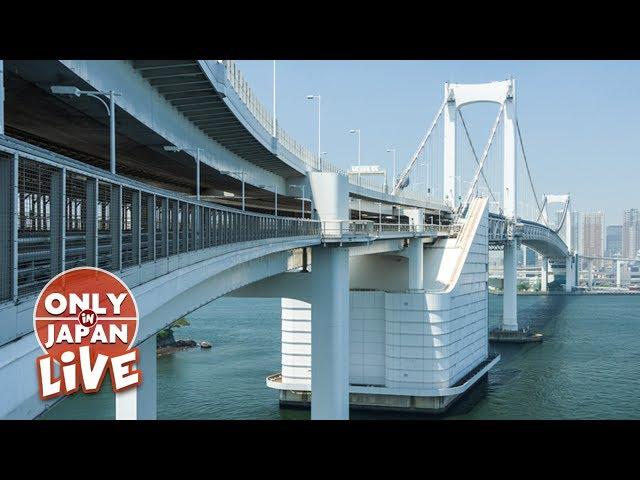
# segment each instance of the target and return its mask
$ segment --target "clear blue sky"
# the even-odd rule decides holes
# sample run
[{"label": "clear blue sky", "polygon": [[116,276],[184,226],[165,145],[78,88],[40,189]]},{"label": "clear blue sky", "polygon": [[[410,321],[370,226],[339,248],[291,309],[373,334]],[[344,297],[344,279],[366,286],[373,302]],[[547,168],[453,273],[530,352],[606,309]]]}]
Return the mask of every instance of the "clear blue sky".
[{"label": "clear blue sky", "polygon": [[[396,145],[398,164],[404,166],[410,158],[442,100],[444,82],[475,83],[504,79],[512,75],[517,79],[518,115],[534,180],[539,193],[571,193],[574,209],[584,212],[603,210],[607,224],[621,223],[623,209],[640,206],[640,62],[634,61],[277,61],[277,114],[281,126],[312,151],[317,149],[317,105],[305,98],[307,94],[322,94],[322,150],[328,152],[327,159],[344,168],[356,163],[357,145],[355,137],[347,133],[349,129],[358,128],[362,130],[362,164],[381,164],[391,170],[391,155],[385,151],[388,145]],[[272,103],[272,61],[239,61],[238,65],[260,99],[270,110]],[[496,113],[483,105],[470,107],[467,123],[474,124],[472,136],[480,152]]]}]

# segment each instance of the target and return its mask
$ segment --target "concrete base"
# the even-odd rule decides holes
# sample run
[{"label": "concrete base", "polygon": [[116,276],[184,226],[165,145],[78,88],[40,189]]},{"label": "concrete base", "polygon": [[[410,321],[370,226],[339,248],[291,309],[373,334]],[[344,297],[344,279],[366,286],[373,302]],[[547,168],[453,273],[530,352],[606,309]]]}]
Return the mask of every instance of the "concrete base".
[{"label": "concrete base", "polygon": [[499,329],[492,329],[489,334],[489,341],[496,343],[527,343],[542,342],[544,336],[540,333],[524,331],[507,331]]},{"label": "concrete base", "polygon": [[[403,395],[380,393],[370,393],[350,392],[349,397],[349,408],[353,410],[378,411],[434,414],[441,414],[445,412],[456,402],[472,391],[474,386],[487,378],[488,372],[487,368],[491,368],[499,359],[499,355],[491,355],[486,360],[482,362],[457,382],[455,386],[467,385],[466,389],[460,393],[448,395],[433,396],[417,395]],[[280,389],[279,394],[280,407],[304,409],[309,409],[311,404],[311,392],[307,390],[290,390]],[[271,375],[268,380],[277,382],[281,381],[281,374]],[[484,371],[482,375],[476,376]]]},{"label": "concrete base", "polygon": [[[350,408],[360,410],[392,411],[397,412],[416,412],[430,414],[440,414],[445,412],[461,395],[455,395],[443,397],[426,397],[372,394],[350,393]],[[310,409],[311,392],[292,391],[280,390],[280,407]]]}]

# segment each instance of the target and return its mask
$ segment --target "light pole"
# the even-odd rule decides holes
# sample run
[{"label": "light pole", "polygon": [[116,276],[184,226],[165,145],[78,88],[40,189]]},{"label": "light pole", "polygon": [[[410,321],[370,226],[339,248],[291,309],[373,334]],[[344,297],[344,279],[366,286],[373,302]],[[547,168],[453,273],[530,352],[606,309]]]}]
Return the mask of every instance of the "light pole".
[{"label": "light pole", "polygon": [[194,157],[196,162],[196,200],[200,201],[200,153],[203,150],[200,148],[181,148],[174,146],[165,146],[162,148],[166,151],[175,152],[185,152],[195,156]]},{"label": "light pole", "polygon": [[394,147],[388,147],[385,151],[392,153],[392,163],[393,173],[392,184],[392,188],[395,188],[396,178],[396,148]]},{"label": "light pole", "polygon": [[301,213],[304,220],[305,216],[305,185],[300,186],[298,185],[289,185],[290,188],[294,188],[301,189],[302,193],[301,203],[302,207]]},{"label": "light pole", "polygon": [[[115,105],[114,96],[120,96],[121,94],[112,90],[108,91],[84,91],[72,86],[65,86],[55,85],[50,87],[53,94],[60,95],[74,96],[79,97],[83,95],[95,98],[101,102],[105,107],[110,120],[110,172],[115,175],[116,171],[115,127]],[[109,99],[109,104],[107,104],[101,96],[103,96]]]},{"label": "light pole", "polygon": [[316,99],[318,100],[318,156],[320,159],[321,155],[321,95],[307,95],[307,99],[311,100]]},{"label": "light pole", "polygon": [[277,217],[278,215],[278,189],[277,185],[259,185],[260,188],[264,188],[273,187],[275,190],[274,211],[274,216]]},{"label": "light pole", "polygon": [[277,137],[276,110],[276,60],[273,60],[273,128],[273,137]]},{"label": "light pole", "polygon": [[244,171],[221,171],[219,172],[223,174],[234,175],[240,175],[240,177],[242,185],[242,210],[245,211],[245,176]]},{"label": "light pole", "polygon": [[[352,129],[348,132],[351,134],[357,134],[358,140],[358,167],[362,166],[361,165],[361,133],[360,129]],[[358,185],[362,184],[361,183],[361,175],[359,170],[358,172]]]}]

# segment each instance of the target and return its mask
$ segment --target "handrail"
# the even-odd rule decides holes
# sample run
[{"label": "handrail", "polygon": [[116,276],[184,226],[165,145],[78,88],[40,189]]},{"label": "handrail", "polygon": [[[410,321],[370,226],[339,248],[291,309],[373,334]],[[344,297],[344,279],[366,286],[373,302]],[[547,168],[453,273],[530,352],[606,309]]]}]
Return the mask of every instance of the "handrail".
[{"label": "handrail", "polygon": [[163,258],[218,246],[269,239],[320,236],[320,222],[316,220],[277,216],[244,211],[205,201],[198,201],[185,195],[151,186],[86,164],[0,134],[0,160],[11,174],[2,176],[0,187],[15,192],[9,206],[11,214],[0,216],[0,227],[9,233],[11,241],[3,243],[2,257],[11,260],[0,269],[0,301],[19,299],[35,293],[52,277],[68,268],[80,266],[95,266],[118,272]]}]

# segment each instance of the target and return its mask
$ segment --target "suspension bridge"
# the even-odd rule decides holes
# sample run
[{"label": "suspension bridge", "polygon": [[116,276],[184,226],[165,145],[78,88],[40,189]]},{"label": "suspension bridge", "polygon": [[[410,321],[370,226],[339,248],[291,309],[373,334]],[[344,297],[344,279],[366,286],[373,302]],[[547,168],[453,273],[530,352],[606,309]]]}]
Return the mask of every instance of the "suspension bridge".
[{"label": "suspension bridge", "polygon": [[[565,270],[567,291],[576,283],[576,258],[572,249],[569,196],[537,195],[517,115],[515,79],[483,84],[445,84],[443,100],[409,163],[389,186],[347,173],[299,144],[258,100],[234,62],[198,60],[30,61],[0,61],[0,223],[0,385],[7,394],[0,397],[0,418],[34,418],[53,404],[39,399],[34,364],[40,352],[33,334],[32,311],[36,295],[49,279],[68,268],[87,265],[116,272],[134,292],[141,315],[137,341],[145,382],[134,391],[115,395],[116,418],[156,418],[156,333],[177,319],[222,296],[282,298],[281,371],[266,378],[267,386],[279,392],[281,404],[310,403],[313,419],[346,419],[350,406],[441,412],[485,375],[500,358],[488,354],[488,250],[504,252],[504,308],[501,330],[517,331],[516,253],[520,244],[536,250],[557,270]],[[473,127],[463,117],[463,107],[480,102],[494,103],[498,111],[482,150],[473,143]],[[550,227],[548,206],[559,202],[562,206],[560,226]]]}]

